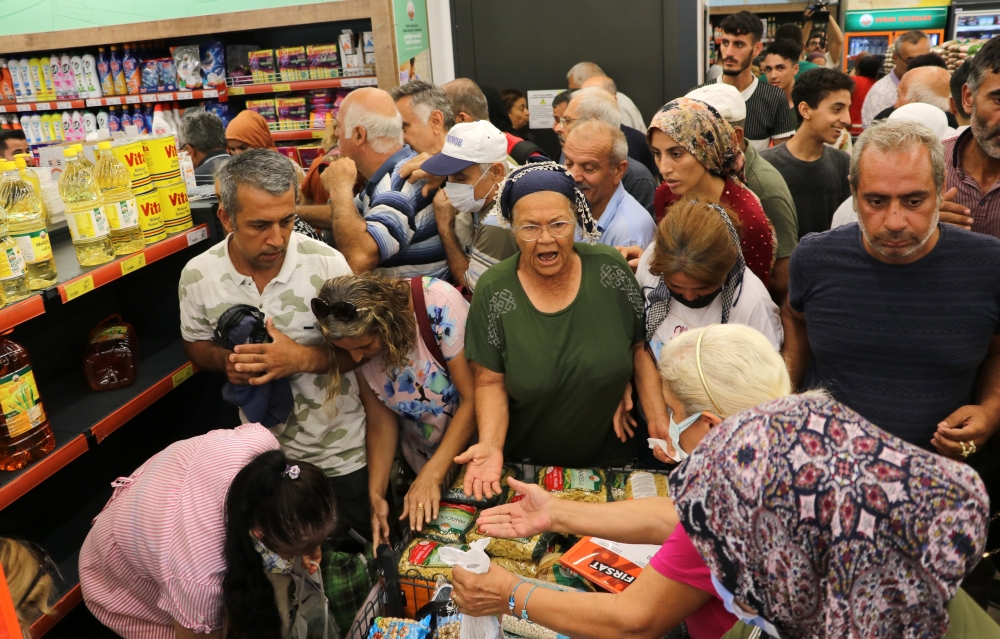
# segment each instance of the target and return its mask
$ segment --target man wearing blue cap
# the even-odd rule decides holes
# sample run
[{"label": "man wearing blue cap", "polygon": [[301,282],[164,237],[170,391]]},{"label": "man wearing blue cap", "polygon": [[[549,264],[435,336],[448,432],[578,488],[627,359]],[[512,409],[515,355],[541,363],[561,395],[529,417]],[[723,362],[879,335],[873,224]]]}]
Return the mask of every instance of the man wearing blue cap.
[{"label": "man wearing blue cap", "polygon": [[[439,233],[447,255],[448,264],[454,281],[473,290],[481,274],[492,265],[515,254],[517,249],[511,229],[500,225],[496,213],[491,211],[497,192],[497,188],[512,167],[507,164],[507,137],[488,121],[481,120],[473,122],[456,124],[448,133],[442,151],[423,162],[420,169],[428,174],[447,178],[447,183],[434,199],[434,209]],[[471,246],[464,248],[456,237],[455,228],[455,210],[473,214],[473,237]]]}]

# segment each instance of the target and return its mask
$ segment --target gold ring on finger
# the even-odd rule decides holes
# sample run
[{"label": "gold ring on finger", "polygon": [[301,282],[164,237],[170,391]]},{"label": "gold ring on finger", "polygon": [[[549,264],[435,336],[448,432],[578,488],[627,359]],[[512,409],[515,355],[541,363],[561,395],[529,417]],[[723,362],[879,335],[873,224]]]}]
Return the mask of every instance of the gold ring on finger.
[{"label": "gold ring on finger", "polygon": [[967,458],[971,454],[968,446],[965,441],[960,441],[961,450],[961,454],[963,458]]}]

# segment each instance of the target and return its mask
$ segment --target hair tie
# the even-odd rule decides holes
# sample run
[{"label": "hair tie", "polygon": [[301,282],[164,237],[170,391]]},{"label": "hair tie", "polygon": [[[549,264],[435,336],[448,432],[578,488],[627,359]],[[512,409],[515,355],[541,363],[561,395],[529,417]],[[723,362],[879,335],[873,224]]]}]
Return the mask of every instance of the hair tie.
[{"label": "hair tie", "polygon": [[698,373],[703,386],[710,400],[717,411],[719,417],[724,417],[723,413],[708,386],[702,367],[700,355],[701,344],[703,338],[709,329],[710,328],[718,324],[712,324],[711,326],[705,327],[699,335],[696,344],[696,361]]},{"label": "hair tie", "polygon": [[294,480],[299,478],[300,472],[300,468],[296,465],[286,465],[286,469],[282,472],[281,477],[287,476]]}]

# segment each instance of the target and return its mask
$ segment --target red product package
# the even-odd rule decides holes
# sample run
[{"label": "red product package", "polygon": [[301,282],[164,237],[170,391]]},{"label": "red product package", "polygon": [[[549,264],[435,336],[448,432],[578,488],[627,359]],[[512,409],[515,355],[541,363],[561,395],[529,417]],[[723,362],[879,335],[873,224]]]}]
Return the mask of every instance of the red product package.
[{"label": "red product package", "polygon": [[610,592],[621,592],[633,583],[654,554],[661,548],[657,545],[624,544],[593,537],[584,537],[560,558],[560,564]]}]

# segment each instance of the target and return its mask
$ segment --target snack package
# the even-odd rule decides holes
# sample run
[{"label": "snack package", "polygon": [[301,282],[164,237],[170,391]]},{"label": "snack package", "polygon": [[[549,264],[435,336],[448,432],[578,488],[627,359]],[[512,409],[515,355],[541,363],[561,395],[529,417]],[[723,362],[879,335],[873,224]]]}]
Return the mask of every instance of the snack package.
[{"label": "snack package", "polygon": [[491,560],[492,563],[500,566],[516,574],[534,579],[537,578],[539,568],[537,563],[531,561],[517,560],[500,557],[493,557]]},{"label": "snack package", "polygon": [[[492,557],[500,557],[517,560],[530,561],[537,561],[552,550],[552,543],[556,535],[552,533],[541,533],[529,538],[500,538],[492,537],[485,551]],[[479,531],[478,525],[472,527],[466,534],[466,540],[470,542],[488,537]],[[518,495],[508,503],[513,503],[524,497],[523,495]]]},{"label": "snack package", "polygon": [[596,589],[592,583],[559,563],[564,553],[561,548],[546,555],[538,562],[539,566],[536,578],[540,581],[582,591],[595,591]]},{"label": "snack package", "polygon": [[329,45],[311,45],[306,47],[306,53],[308,64],[309,77],[312,79],[325,79],[338,77],[340,64],[337,45],[331,44]]},{"label": "snack package", "polygon": [[275,53],[277,60],[278,67],[282,81],[291,81],[304,80],[309,78],[308,69],[308,61],[306,54],[305,47],[300,46],[277,49]]},{"label": "snack package", "polygon": [[483,509],[495,506],[505,502],[505,498],[510,491],[506,481],[511,477],[517,479],[519,474],[516,468],[504,466],[500,481],[502,493],[487,499],[484,495],[482,500],[477,501],[474,495],[466,496],[463,489],[464,476],[467,468],[463,466],[456,479],[448,490],[441,497],[442,501],[468,505]]},{"label": "snack package", "polygon": [[626,499],[625,494],[625,490],[629,473],[623,472],[608,472],[609,496],[609,501],[622,501]]},{"label": "snack package", "polygon": [[429,618],[420,621],[388,617],[378,617],[370,629],[366,639],[427,639],[430,634]]},{"label": "snack package", "polygon": [[425,524],[422,531],[418,534],[429,539],[445,543],[461,543],[465,541],[465,533],[470,527],[478,512],[475,507],[460,504],[456,504],[442,501],[439,506],[438,516],[430,524]]},{"label": "snack package", "polygon": [[203,47],[201,62],[201,69],[204,83],[207,87],[225,83],[226,76],[225,49],[222,43],[214,40]]},{"label": "snack package", "polygon": [[158,60],[159,74],[159,91],[173,91],[177,90],[177,74],[173,58],[163,58]]},{"label": "snack package", "polygon": [[275,70],[275,63],[274,50],[270,49],[262,49],[256,51],[248,52],[248,58],[251,75],[255,83],[267,83],[273,81]]},{"label": "snack package", "polygon": [[277,98],[274,100],[279,126],[279,130],[300,130],[308,127],[309,117],[308,111],[306,105],[306,98],[302,97],[288,97],[284,98]]},{"label": "snack package", "polygon": [[557,497],[568,500],[584,502],[601,503],[608,501],[607,479],[604,471],[597,469],[573,469],[551,466],[542,468],[538,473],[538,484]]},{"label": "snack package", "polygon": [[665,475],[643,471],[634,471],[628,478],[625,489],[625,499],[637,499],[653,497],[665,497],[669,496],[669,491],[667,478]]},{"label": "snack package", "polygon": [[193,90],[202,88],[201,57],[198,45],[174,46],[171,51],[173,58],[177,75],[177,85],[179,90]]},{"label": "snack package", "polygon": [[[421,577],[434,580],[439,574],[450,581],[452,577],[452,568],[439,557],[440,549],[447,545],[431,540],[418,538],[411,542],[402,553],[398,567],[400,576],[405,578],[415,573]],[[449,545],[449,546],[465,551],[469,550],[469,546],[462,544]]]},{"label": "snack package", "polygon": [[269,123],[278,123],[276,106],[274,99],[264,99],[262,100],[247,100],[246,104],[246,108],[256,112],[262,116]]},{"label": "snack package", "polygon": [[159,60],[155,59],[149,59],[143,61],[140,66],[140,93],[157,92],[159,87],[159,80],[160,76],[159,65]]},{"label": "snack package", "polygon": [[502,616],[501,625],[505,637],[515,637],[526,639],[558,639],[559,635],[553,631],[547,629],[528,620],[506,614]]}]

